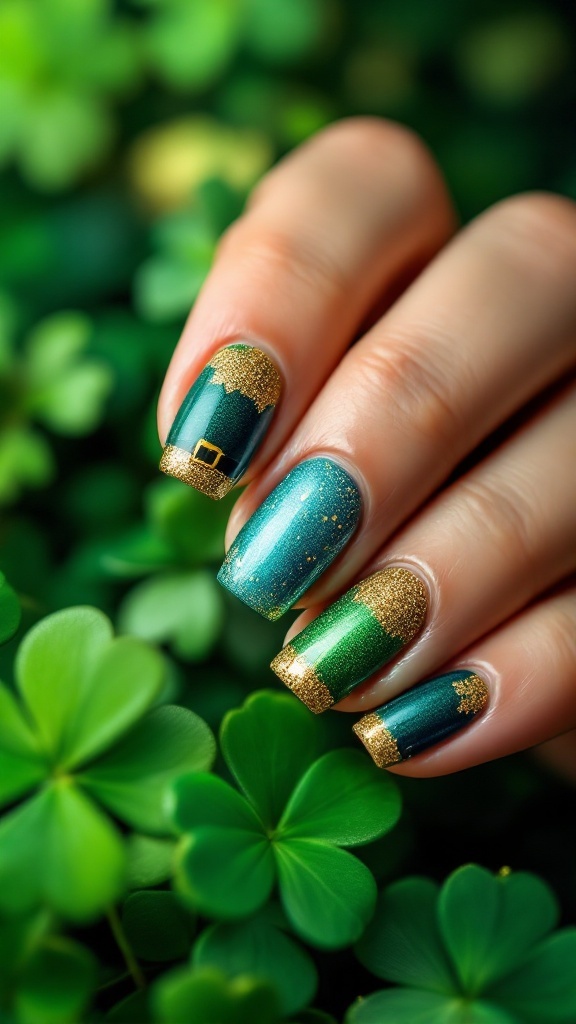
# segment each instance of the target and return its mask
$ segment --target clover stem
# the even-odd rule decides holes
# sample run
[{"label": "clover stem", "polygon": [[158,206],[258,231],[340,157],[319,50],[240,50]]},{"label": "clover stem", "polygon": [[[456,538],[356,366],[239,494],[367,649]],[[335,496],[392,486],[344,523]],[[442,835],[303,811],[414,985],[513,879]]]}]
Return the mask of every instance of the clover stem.
[{"label": "clover stem", "polygon": [[125,963],[137,989],[144,990],[147,984],[145,976],[136,957],[124,930],[117,909],[114,905],[110,905],[107,910],[106,914],[112,933],[123,956]]}]

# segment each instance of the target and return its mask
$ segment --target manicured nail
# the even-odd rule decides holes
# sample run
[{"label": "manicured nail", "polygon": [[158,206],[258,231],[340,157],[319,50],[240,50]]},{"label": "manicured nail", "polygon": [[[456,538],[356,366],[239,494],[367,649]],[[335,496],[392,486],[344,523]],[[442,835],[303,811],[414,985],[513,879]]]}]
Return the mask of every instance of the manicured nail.
[{"label": "manicured nail", "polygon": [[266,618],[275,620],[291,607],[325,570],[351,538],[359,522],[362,505],[360,493],[351,476],[335,462],[325,456],[304,461],[293,468],[245,524],[230,548],[217,579],[237,597]]},{"label": "manicured nail", "polygon": [[423,626],[427,610],[426,588],[418,576],[403,567],[389,567],[369,577],[354,587],[317,617],[280,652],[271,664],[271,668],[288,687],[315,713],[320,713],[341,699],[390,660],[413,639]]},{"label": "manicured nail", "polygon": [[414,756],[443,740],[463,727],[485,708],[488,698],[488,689],[485,682],[473,672],[460,670],[437,677],[414,688],[393,699],[385,705],[367,714],[353,726],[353,730],[363,743],[377,765],[382,768],[398,763]]},{"label": "manicured nail", "polygon": [[217,352],[206,366],[185,397],[169,433],[160,463],[161,471],[179,479],[214,499],[223,498],[246,470],[269,425],[280,396],[281,380],[277,367],[262,350],[246,344],[233,344]]}]

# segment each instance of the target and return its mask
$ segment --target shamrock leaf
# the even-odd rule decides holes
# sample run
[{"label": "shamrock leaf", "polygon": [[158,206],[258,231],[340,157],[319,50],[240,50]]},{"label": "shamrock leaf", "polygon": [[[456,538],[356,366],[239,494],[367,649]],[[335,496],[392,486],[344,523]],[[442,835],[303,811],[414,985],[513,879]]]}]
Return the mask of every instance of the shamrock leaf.
[{"label": "shamrock leaf", "polygon": [[361,962],[376,975],[404,987],[376,992],[352,1006],[346,1019],[349,1024],[369,1024],[372,1020],[389,1017],[398,1022],[432,1024],[539,1024],[543,1021],[570,1024],[576,1013],[576,984],[573,967],[576,950],[576,929],[567,929],[551,934],[559,916],[553,894],[538,877],[524,873],[494,875],[472,864],[455,871],[441,888],[422,878],[403,879],[382,893],[375,915],[356,949]]},{"label": "shamrock leaf", "polygon": [[21,615],[21,609],[19,600],[15,592],[6,579],[3,573],[0,572],[0,644],[7,642],[16,632],[20,623]]},{"label": "shamrock leaf", "polygon": [[246,974],[271,982],[277,993],[282,1013],[288,1017],[307,1006],[315,994],[317,983],[316,969],[309,955],[278,927],[272,914],[262,912],[249,920],[236,923],[218,923],[204,930],[194,947],[192,961],[195,967],[218,967],[230,978]]},{"label": "shamrock leaf", "polygon": [[230,920],[245,916],[263,906],[276,882],[287,919],[298,934],[318,947],[331,948],[347,945],[359,937],[374,908],[376,882],[364,863],[340,847],[364,844],[388,832],[399,818],[400,800],[395,784],[355,750],[334,750],[315,760],[318,749],[318,723],[286,695],[262,691],[250,697],[241,710],[228,713],[221,729],[222,750],[228,766],[242,789],[242,795],[223,780],[204,774],[183,776],[173,787],[173,823],[182,836],[177,853],[177,885],[184,898],[204,913]]},{"label": "shamrock leaf", "polygon": [[119,620],[122,631],[155,642],[169,642],[175,654],[185,659],[200,660],[207,657],[217,640],[223,623],[223,598],[212,575],[202,571],[191,573],[181,573],[166,574],[143,581],[128,594],[119,613]]},{"label": "shamrock leaf", "polygon": [[2,1011],[21,1024],[73,1024],[80,1019],[96,983],[96,964],[91,954],[75,941],[50,933],[46,919],[36,916],[0,918],[0,1019],[5,1019]]},{"label": "shamrock leaf", "polygon": [[210,967],[196,969],[179,968],[162,977],[153,990],[152,1001],[156,1011],[155,1018],[162,1024],[172,1024],[176,1021],[187,1021],[199,1024],[247,1024],[276,1024],[281,1018],[275,991],[269,984],[249,975],[243,975],[230,980],[218,969]]},{"label": "shamrock leaf", "polygon": [[189,710],[177,707],[151,708],[163,686],[164,666],[160,654],[132,636],[114,639],[108,619],[96,609],[80,607],[59,612],[41,621],[24,638],[16,658],[16,683],[22,703],[0,683],[0,806],[28,796],[0,819],[0,909],[21,912],[43,904],[72,919],[81,920],[93,917],[120,894],[126,877],[126,852],[121,836],[107,812],[142,831],[163,834],[170,830],[164,807],[166,790],[182,772],[208,769],[214,754],[214,740],[206,724]]}]

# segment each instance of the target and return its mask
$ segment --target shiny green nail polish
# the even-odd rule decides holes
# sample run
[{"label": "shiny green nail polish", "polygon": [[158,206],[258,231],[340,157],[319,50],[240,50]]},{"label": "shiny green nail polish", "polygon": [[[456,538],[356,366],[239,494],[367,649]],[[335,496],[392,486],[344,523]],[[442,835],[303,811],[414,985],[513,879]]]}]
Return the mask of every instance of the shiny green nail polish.
[{"label": "shiny green nail polish", "polygon": [[353,726],[353,730],[363,743],[378,766],[386,767],[410,758],[443,740],[463,727],[485,708],[488,698],[488,689],[485,682],[472,671],[458,670],[432,679],[404,693],[363,717]]},{"label": "shiny green nail polish", "polygon": [[394,657],[421,629],[425,620],[427,608],[426,588],[418,576],[403,567],[390,567],[374,574],[355,586],[314,620],[283,649],[272,662],[271,667],[283,682],[315,713],[320,713],[343,698],[357,686]]},{"label": "shiny green nail polish", "polygon": [[324,571],[351,538],[359,523],[362,505],[360,493],[352,477],[333,460],[324,456],[304,461],[293,468],[244,525],[230,549],[218,575],[218,580],[238,598],[268,619],[277,619],[301,596]]},{"label": "shiny green nail polish", "polygon": [[215,500],[222,498],[243,474],[265,434],[280,396],[281,382],[279,372],[270,358],[258,348],[244,344],[233,344],[217,352],[204,369],[186,396],[170,430],[160,463],[160,470],[194,487]]}]

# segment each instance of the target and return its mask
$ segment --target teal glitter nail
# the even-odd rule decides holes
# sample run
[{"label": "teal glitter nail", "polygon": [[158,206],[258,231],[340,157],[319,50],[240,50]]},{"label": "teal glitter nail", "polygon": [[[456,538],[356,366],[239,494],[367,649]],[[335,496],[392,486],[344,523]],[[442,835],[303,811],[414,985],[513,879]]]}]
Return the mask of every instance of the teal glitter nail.
[{"label": "teal glitter nail", "polygon": [[217,352],[204,369],[186,396],[170,430],[160,463],[160,469],[215,499],[223,497],[243,474],[265,434],[280,396],[281,382],[277,368],[270,358],[258,348],[243,344],[233,344]]},{"label": "teal glitter nail", "polygon": [[278,619],[303,594],[326,569],[351,538],[359,523],[362,506],[360,493],[352,477],[332,459],[319,457],[304,461],[291,470],[246,523],[231,547],[218,575],[218,580],[238,598],[268,619]]},{"label": "teal glitter nail", "polygon": [[413,757],[458,731],[484,709],[488,699],[488,689],[485,682],[473,671],[459,670],[437,677],[409,690],[361,718],[352,729],[364,744],[378,767],[385,767]]}]

